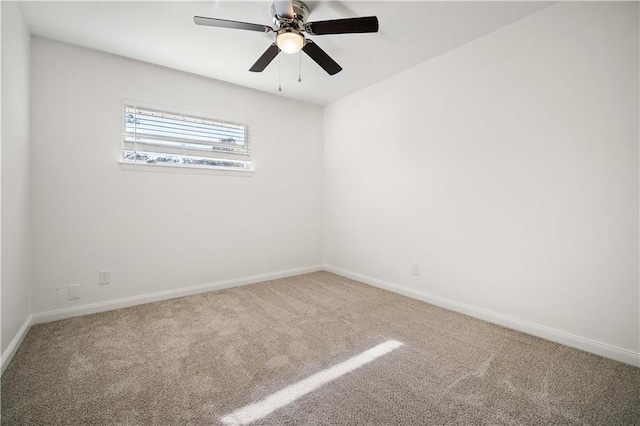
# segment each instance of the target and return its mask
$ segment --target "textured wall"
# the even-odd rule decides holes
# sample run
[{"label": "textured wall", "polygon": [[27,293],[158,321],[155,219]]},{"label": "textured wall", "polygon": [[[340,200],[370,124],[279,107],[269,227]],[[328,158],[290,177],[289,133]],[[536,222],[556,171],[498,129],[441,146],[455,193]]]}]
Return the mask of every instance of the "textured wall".
[{"label": "textured wall", "polygon": [[[33,255],[33,312],[38,312],[314,265],[322,264],[322,109],[316,107],[165,68],[34,37],[32,45]],[[119,164],[122,132],[122,97],[219,118],[252,123],[253,176],[219,173],[179,173],[122,170]],[[67,301],[67,285],[82,283],[81,300]],[[112,284],[98,287],[98,271],[111,270]]]},{"label": "textured wall", "polygon": [[30,198],[29,175],[30,170],[29,119],[30,84],[29,78],[30,56],[30,36],[16,3],[12,2],[1,2],[2,10],[2,145],[1,150],[2,212],[1,227],[2,231],[1,244],[1,300],[2,308],[1,321],[2,325],[1,348],[3,354],[30,314]]},{"label": "textured wall", "polygon": [[[330,265],[400,286],[636,352],[639,346],[638,227],[638,3],[562,3],[549,8],[334,103],[325,109],[325,261]],[[421,276],[411,276],[410,262],[420,263]]]}]

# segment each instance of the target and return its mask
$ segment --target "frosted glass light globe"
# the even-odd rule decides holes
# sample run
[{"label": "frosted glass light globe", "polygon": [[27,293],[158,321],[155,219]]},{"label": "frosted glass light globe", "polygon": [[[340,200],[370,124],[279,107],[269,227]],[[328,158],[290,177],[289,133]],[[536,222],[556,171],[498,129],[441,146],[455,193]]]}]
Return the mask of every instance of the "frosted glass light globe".
[{"label": "frosted glass light globe", "polygon": [[296,53],[300,51],[304,45],[304,37],[302,34],[295,32],[284,32],[277,35],[276,42],[279,49],[285,53],[292,54]]}]

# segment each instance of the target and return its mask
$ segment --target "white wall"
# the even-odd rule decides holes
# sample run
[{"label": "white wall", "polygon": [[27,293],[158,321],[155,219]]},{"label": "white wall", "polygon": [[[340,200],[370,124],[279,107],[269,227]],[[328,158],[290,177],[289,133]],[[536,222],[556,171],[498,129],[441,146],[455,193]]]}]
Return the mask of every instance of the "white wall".
[{"label": "white wall", "polygon": [[27,319],[30,313],[30,234],[29,145],[30,35],[15,2],[3,2],[1,3],[2,13],[2,133],[1,172],[2,192],[1,225],[2,230],[1,245],[1,309],[1,350],[3,354]]},{"label": "white wall", "polygon": [[[455,301],[637,353],[639,348],[638,180],[638,3],[568,3],[558,4],[326,107],[324,117],[325,149],[325,261],[329,265],[417,292]],[[420,262],[420,277],[410,275],[410,262]]]},{"label": "white wall", "polygon": [[[33,309],[35,313],[172,289],[322,264],[322,110],[318,107],[289,100],[165,68],[34,37],[32,44]],[[121,143],[122,97],[204,114],[218,118],[251,122],[255,173],[252,177],[218,174],[124,171],[119,166]],[[67,285],[81,282],[83,289],[80,301],[67,301]],[[98,287],[99,270],[112,270],[112,284]]]}]

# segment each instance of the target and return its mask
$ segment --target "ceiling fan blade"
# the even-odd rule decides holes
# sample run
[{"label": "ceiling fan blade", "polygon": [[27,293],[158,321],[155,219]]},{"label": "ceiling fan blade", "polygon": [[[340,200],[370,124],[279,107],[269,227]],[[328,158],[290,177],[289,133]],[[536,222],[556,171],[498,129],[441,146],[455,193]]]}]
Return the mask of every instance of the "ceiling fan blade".
[{"label": "ceiling fan blade", "polygon": [[309,34],[316,35],[338,34],[351,33],[371,33],[378,32],[379,26],[378,20],[376,16],[371,16],[367,17],[349,18],[306,23],[305,29]]},{"label": "ceiling fan blade", "polygon": [[291,0],[276,0],[273,4],[277,15],[281,17],[290,19],[294,17],[294,12],[293,5]]},{"label": "ceiling fan blade", "polygon": [[330,75],[334,75],[342,70],[342,67],[339,65],[325,52],[315,43],[311,40],[308,40],[302,50],[321,67]]},{"label": "ceiling fan blade", "polygon": [[262,72],[272,61],[278,54],[280,50],[274,42],[261,56],[256,62],[250,69],[249,71],[254,72]]},{"label": "ceiling fan blade", "polygon": [[272,32],[273,28],[265,25],[257,24],[235,21],[213,18],[198,16],[194,16],[194,22],[198,25],[210,26],[215,27],[237,29],[254,31],[261,32]]}]

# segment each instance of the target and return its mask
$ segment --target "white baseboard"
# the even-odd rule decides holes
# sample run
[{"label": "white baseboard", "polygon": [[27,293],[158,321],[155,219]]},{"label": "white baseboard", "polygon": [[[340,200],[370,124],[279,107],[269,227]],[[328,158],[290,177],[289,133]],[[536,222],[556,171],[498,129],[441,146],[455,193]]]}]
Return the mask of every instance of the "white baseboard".
[{"label": "white baseboard", "polygon": [[509,328],[582,350],[629,364],[640,367],[640,354],[638,353],[547,327],[456,301],[409,288],[346,270],[325,263],[324,270],[335,274],[397,293],[454,311],[458,312]]},{"label": "white baseboard", "polygon": [[245,285],[324,270],[322,265],[311,266],[270,273],[199,285],[118,299],[55,310],[32,314],[32,320],[34,324],[44,323],[78,316],[96,313],[128,307],[152,302],[181,297],[218,290]]},{"label": "white baseboard", "polygon": [[32,315],[29,315],[23,324],[14,338],[1,356],[1,368],[0,375],[3,374],[6,369],[10,363],[18,348],[24,339],[32,323]]},{"label": "white baseboard", "polygon": [[371,285],[477,318],[592,353],[636,366],[640,366],[640,354],[638,353],[526,321],[449,299],[405,287],[326,264],[306,267],[211,283],[147,294],[33,314],[29,316],[9,346],[2,355],[2,372],[4,372],[31,325],[127,307],[136,305],[234,287],[324,270]]}]

